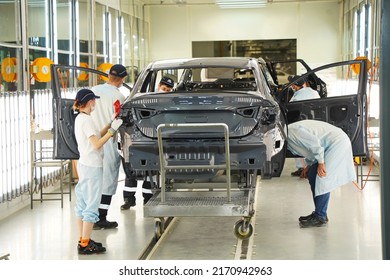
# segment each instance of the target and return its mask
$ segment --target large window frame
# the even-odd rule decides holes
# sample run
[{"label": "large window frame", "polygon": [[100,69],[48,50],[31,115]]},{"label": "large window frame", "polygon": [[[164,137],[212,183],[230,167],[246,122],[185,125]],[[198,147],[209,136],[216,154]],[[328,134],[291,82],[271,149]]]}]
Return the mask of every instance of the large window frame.
[{"label": "large window frame", "polygon": [[[18,0],[13,3],[8,2],[0,3],[0,7],[5,14],[2,15],[0,19],[0,24],[3,26],[7,26],[0,35],[0,64],[1,68],[0,79],[0,92],[10,92],[23,90],[25,86],[26,75],[23,71],[24,67],[24,61],[23,32],[26,27],[25,18],[22,7],[22,1]],[[10,24],[10,22],[14,22],[14,24]]]},{"label": "large window frame", "polygon": [[355,19],[354,30],[355,38],[354,53],[356,57],[361,56],[368,57],[372,57],[372,39],[371,41],[372,35],[372,7],[370,3],[365,4],[361,4],[359,8],[360,9],[356,9],[354,19]]}]

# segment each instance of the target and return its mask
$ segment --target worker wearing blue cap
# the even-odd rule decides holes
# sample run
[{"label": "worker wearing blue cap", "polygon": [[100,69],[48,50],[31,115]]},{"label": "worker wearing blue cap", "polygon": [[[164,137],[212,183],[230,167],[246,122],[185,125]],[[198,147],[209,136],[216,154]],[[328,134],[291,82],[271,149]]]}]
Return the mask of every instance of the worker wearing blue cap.
[{"label": "worker wearing blue cap", "polygon": [[[115,221],[109,221],[107,218],[109,208],[111,203],[112,197],[116,192],[118,183],[120,166],[121,166],[121,157],[118,151],[118,144],[117,137],[114,137],[108,144],[104,146],[103,173],[103,188],[100,206],[99,207],[99,221],[94,224],[94,229],[109,229],[116,228],[119,224]],[[112,120],[116,113],[116,104],[118,104],[119,108],[126,98],[119,90],[128,74],[126,70],[126,67],[120,64],[115,64],[110,69],[108,76],[108,81],[104,84],[96,85],[91,89],[102,99],[96,106],[96,110],[91,115],[97,127],[99,127]]]},{"label": "worker wearing blue cap", "polygon": [[101,98],[89,89],[81,89],[77,94],[72,108],[79,113],[76,118],[74,131],[78,149],[80,156],[77,165],[78,177],[78,182],[75,188],[76,200],[75,210],[80,238],[77,249],[79,254],[93,254],[105,252],[106,250],[102,243],[96,242],[91,239],[91,235],[94,224],[99,220],[99,205],[103,188],[103,158],[104,153],[103,146],[110,140],[122,123],[122,119],[114,119],[111,123],[106,124],[100,131],[92,120],[91,113],[96,109],[96,99]]}]

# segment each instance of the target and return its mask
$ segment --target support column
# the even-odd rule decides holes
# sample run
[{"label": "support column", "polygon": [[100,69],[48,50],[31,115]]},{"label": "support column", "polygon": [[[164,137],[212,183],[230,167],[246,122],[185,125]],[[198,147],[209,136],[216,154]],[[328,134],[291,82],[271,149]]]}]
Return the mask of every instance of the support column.
[{"label": "support column", "polygon": [[381,145],[380,158],[381,182],[381,197],[382,231],[382,242],[383,260],[390,260],[390,176],[389,172],[390,164],[387,160],[390,160],[390,91],[390,38],[389,34],[390,26],[390,1],[386,0],[382,0],[381,19],[381,35],[380,72],[380,141]]}]

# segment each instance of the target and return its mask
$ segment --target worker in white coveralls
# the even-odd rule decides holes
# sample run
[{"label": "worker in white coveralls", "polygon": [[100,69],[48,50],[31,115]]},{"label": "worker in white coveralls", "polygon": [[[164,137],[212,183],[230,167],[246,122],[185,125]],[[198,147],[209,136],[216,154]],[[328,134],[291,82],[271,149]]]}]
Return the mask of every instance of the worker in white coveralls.
[{"label": "worker in white coveralls", "polygon": [[356,180],[356,175],[354,167],[351,142],[347,134],[341,129],[325,122],[314,120],[303,120],[288,125],[288,149],[295,155],[304,157],[307,165],[304,170],[304,177],[308,178],[313,196],[315,209],[309,216],[301,216],[299,219],[300,226],[304,228],[311,227],[319,227],[327,224],[328,220],[327,212],[330,196],[330,192],[336,188]]},{"label": "worker in white coveralls", "polygon": [[[115,107],[122,104],[125,99],[124,95],[119,90],[128,74],[125,67],[120,64],[115,64],[109,69],[108,80],[106,83],[97,85],[91,89],[96,95],[100,97],[100,102],[96,104],[96,108],[91,114],[92,119],[98,128],[114,119],[118,109],[120,109]],[[117,137],[115,136],[103,146],[104,150],[103,167],[103,187],[102,196],[99,208],[99,220],[94,225],[93,229],[109,229],[116,228],[119,224],[115,221],[108,221],[107,218],[108,211],[111,203],[112,197],[116,192],[118,183],[119,173],[121,162],[121,157],[118,151]]]}]

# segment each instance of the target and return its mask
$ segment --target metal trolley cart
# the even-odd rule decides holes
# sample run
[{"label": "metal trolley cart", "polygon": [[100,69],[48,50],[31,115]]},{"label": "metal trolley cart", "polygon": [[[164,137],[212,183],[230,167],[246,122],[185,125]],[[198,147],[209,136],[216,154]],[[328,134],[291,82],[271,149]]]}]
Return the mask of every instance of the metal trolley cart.
[{"label": "metal trolley cart", "polygon": [[[257,170],[248,170],[232,173],[229,149],[229,130],[227,125],[223,123],[193,123],[189,124],[162,124],[157,127],[158,146],[160,163],[159,188],[155,188],[153,196],[144,207],[144,217],[156,217],[155,228],[155,237],[159,238],[164,231],[165,227],[165,217],[187,217],[198,216],[202,217],[221,216],[233,216],[241,217],[234,226],[234,234],[241,239],[247,239],[253,234],[253,228],[250,222],[254,212],[254,207],[253,209]],[[221,130],[221,136],[225,160],[225,164],[214,164],[212,159],[204,160],[185,158],[181,160],[182,164],[169,164],[169,158],[173,154],[165,152],[164,142],[171,140],[175,132],[181,132],[186,129],[195,127],[198,129],[211,130]],[[171,178],[171,173],[177,174],[183,172],[194,169],[199,171],[204,170],[218,170],[219,175],[211,179],[205,179],[193,178],[193,180],[181,180],[173,175]],[[169,130],[171,131],[169,139],[164,139],[163,132]]]}]

